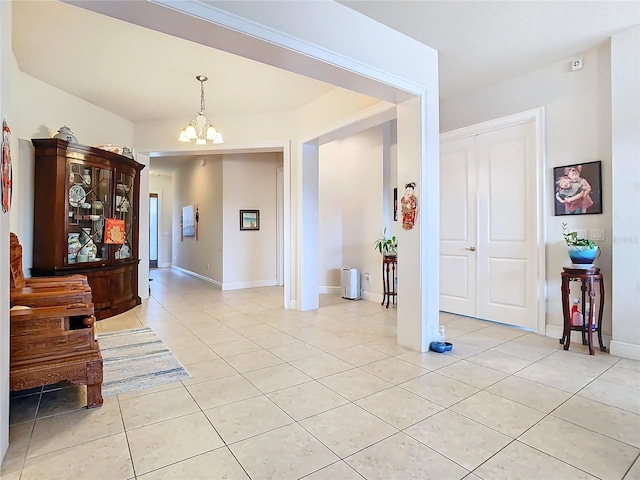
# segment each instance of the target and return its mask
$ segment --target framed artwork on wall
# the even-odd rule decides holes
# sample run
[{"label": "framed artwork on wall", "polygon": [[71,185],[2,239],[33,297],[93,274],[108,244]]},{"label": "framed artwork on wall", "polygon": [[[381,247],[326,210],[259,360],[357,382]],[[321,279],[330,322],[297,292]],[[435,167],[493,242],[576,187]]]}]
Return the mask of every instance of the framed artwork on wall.
[{"label": "framed artwork on wall", "polygon": [[184,237],[195,237],[195,210],[194,205],[189,205],[182,208],[182,232]]},{"label": "framed artwork on wall", "polygon": [[602,214],[602,194],[601,161],[590,162],[557,167],[553,168],[554,186],[554,195],[555,215]]},{"label": "framed artwork on wall", "polygon": [[240,210],[240,230],[260,230],[260,219],[259,210]]},{"label": "framed artwork on wall", "polygon": [[398,221],[398,190],[396,186],[393,190],[393,209],[394,214],[393,215],[393,219],[394,221]]}]

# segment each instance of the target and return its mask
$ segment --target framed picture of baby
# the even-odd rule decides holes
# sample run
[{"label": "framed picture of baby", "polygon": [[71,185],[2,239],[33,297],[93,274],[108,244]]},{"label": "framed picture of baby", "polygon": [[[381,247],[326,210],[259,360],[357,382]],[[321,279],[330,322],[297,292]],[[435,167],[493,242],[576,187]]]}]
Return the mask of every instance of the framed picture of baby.
[{"label": "framed picture of baby", "polygon": [[553,191],[554,195],[555,215],[602,214],[602,192],[601,169],[601,161],[591,162],[557,167],[553,168],[554,180],[554,186]]}]

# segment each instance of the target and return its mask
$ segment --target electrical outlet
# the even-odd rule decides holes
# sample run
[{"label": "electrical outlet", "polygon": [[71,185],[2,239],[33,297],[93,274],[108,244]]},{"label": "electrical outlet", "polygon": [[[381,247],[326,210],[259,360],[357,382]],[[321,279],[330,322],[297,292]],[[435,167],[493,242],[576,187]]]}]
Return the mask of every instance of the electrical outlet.
[{"label": "electrical outlet", "polygon": [[367,273],[365,273],[365,277],[366,281],[370,281],[370,275],[367,271]]},{"label": "electrical outlet", "polygon": [[593,240],[603,240],[604,238],[604,230],[602,229],[591,229],[590,232],[590,239]]}]

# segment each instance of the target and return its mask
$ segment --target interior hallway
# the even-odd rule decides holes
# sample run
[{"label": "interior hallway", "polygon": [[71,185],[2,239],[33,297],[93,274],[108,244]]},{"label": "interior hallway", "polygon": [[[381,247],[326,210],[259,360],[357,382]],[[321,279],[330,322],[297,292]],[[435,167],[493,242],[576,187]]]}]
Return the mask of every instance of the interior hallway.
[{"label": "interior hallway", "polygon": [[581,345],[572,344],[570,352],[563,351],[557,340],[477,320],[445,314],[439,317],[455,347],[450,354],[418,353],[396,346],[395,311],[367,301],[350,301],[323,294],[319,311],[303,312],[282,309],[282,288],[272,287],[221,292],[203,281],[169,269],[153,270],[152,297],[128,313],[97,323],[100,332],[150,325],[192,374],[191,380],[108,398],[100,409],[84,410],[84,388],[64,385],[11,394],[10,445],[0,475],[3,480],[62,479],[306,479],[310,480],[393,479],[640,479],[640,363],[597,352],[592,358]]}]

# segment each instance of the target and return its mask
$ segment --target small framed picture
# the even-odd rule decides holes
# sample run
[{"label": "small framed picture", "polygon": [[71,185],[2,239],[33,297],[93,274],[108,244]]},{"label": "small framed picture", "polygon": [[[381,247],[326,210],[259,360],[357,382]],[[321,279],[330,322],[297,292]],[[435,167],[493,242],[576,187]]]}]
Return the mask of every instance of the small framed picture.
[{"label": "small framed picture", "polygon": [[259,210],[240,210],[240,230],[260,230],[260,219]]},{"label": "small framed picture", "polygon": [[553,193],[554,195],[555,215],[602,214],[602,194],[601,161],[591,162],[557,167],[553,168],[554,184]]}]

